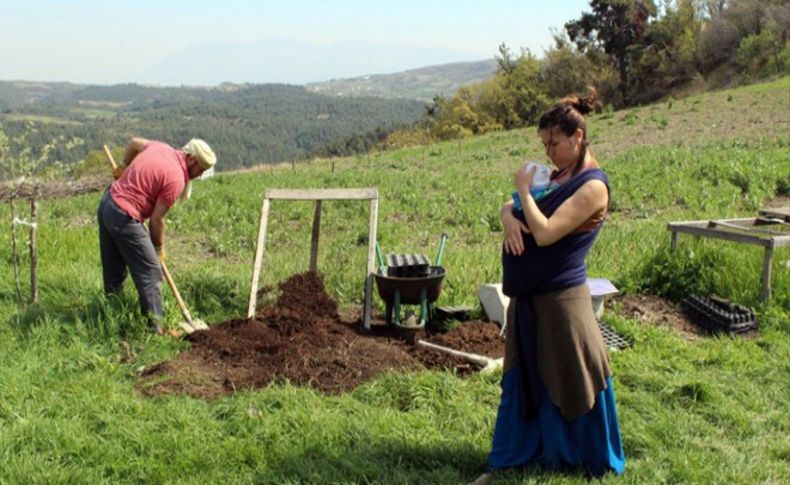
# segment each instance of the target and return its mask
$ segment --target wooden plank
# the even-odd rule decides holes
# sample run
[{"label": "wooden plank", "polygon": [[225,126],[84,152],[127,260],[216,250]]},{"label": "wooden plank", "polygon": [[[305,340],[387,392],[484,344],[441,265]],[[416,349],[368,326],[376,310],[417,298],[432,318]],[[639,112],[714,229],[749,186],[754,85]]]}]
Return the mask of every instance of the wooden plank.
[{"label": "wooden plank", "polygon": [[707,227],[708,221],[695,221],[691,223],[668,223],[667,229],[673,232],[683,233],[706,237],[750,244],[764,247],[773,246],[774,242],[770,239],[762,238],[756,236],[725,231]]},{"label": "wooden plank", "polygon": [[265,192],[265,197],[269,199],[288,200],[372,200],[378,198],[378,192],[377,188],[360,188],[356,189],[270,189]]},{"label": "wooden plank", "polygon": [[264,198],[260,218],[258,238],[256,244],[256,248],[251,285],[250,295],[247,318],[252,318],[255,314],[257,299],[257,295],[258,285],[263,257],[268,220],[268,216],[270,208],[270,198]]},{"label": "wooden plank", "polygon": [[315,205],[314,218],[313,222],[311,240],[310,266],[310,271],[315,272],[317,271],[317,266],[318,248],[321,217],[321,212],[322,200],[316,200]]},{"label": "wooden plank", "polygon": [[[755,226],[766,225],[778,225],[781,227],[790,226],[790,222],[778,218],[772,217],[762,217],[762,216],[755,219]],[[790,234],[786,232],[782,234]]]},{"label": "wooden plank", "polygon": [[758,213],[761,216],[782,219],[787,222],[790,222],[790,208],[783,207],[781,208],[768,208],[759,210]]},{"label": "wooden plank", "polygon": [[[717,227],[722,227],[730,229],[748,232],[755,232],[772,235],[773,236],[782,236],[788,234],[783,232],[782,232],[754,226],[755,219],[735,219],[733,220],[710,220],[708,224],[709,228]],[[747,221],[752,223],[749,225],[745,225],[746,220]]]},{"label": "wooden plank", "polygon": [[367,271],[365,283],[365,295],[363,323],[365,329],[369,329],[371,323],[372,301],[373,275],[375,271],[375,249],[377,237],[378,199],[377,197],[370,200],[370,214],[369,241],[367,265]]}]

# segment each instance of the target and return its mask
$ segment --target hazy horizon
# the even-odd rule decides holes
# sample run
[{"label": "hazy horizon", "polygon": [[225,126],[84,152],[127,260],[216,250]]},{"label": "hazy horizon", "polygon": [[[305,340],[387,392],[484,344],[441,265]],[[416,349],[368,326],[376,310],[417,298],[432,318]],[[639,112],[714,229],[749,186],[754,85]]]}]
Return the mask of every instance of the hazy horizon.
[{"label": "hazy horizon", "polygon": [[352,0],[325,2],[314,0],[295,0],[286,4],[233,0],[220,4],[203,0],[188,3],[122,0],[110,3],[88,0],[61,2],[53,0],[0,0],[0,56],[0,79],[13,81],[52,82],[107,85],[129,83],[162,86],[211,86],[223,83],[280,83],[300,85],[337,79],[398,72],[447,63],[479,61],[493,58],[504,41],[514,53],[525,47],[539,55],[552,44],[551,32],[589,8],[587,1],[571,0],[552,7],[537,0],[494,0],[484,3],[472,0],[459,0],[449,5],[445,2],[405,0],[393,6]]}]

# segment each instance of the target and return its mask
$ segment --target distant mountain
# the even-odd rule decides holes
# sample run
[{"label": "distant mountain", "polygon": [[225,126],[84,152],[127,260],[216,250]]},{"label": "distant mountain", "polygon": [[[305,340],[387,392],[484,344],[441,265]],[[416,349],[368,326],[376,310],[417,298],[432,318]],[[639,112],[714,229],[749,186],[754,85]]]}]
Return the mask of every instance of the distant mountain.
[{"label": "distant mountain", "polygon": [[289,39],[270,38],[252,43],[218,42],[196,45],[172,54],[140,76],[148,82],[166,85],[182,85],[185,79],[191,79],[189,84],[214,85],[225,82],[242,83],[276,83],[301,84],[357,75],[376,73],[391,73],[426,65],[473,60],[475,56],[447,49],[380,44],[364,42],[345,42],[328,46],[315,45]]},{"label": "distant mountain", "polygon": [[492,77],[497,69],[497,62],[493,59],[473,62],[462,62],[430,66],[391,74],[376,74],[344,79],[335,79],[324,82],[310,83],[305,86],[311,92],[338,96],[373,96],[389,98],[415,99],[429,101],[437,94],[450,95],[463,85],[479,82]]}]

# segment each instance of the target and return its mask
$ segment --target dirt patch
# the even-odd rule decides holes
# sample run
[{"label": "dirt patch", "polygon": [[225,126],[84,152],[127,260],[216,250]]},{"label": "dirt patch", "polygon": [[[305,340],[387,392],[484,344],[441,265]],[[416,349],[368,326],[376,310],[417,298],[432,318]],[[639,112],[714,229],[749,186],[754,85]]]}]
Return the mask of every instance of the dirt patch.
[{"label": "dirt patch", "polygon": [[625,317],[637,320],[646,325],[656,325],[671,328],[687,340],[695,340],[707,334],[688,319],[681,311],[677,305],[655,296],[638,294],[636,295],[625,295],[614,297],[611,302],[616,311]]},{"label": "dirt patch", "polygon": [[[346,392],[388,370],[405,371],[423,369],[446,369],[462,375],[472,372],[476,369],[465,360],[417,348],[408,343],[409,336],[378,321],[369,331],[363,328],[358,318],[349,320],[339,315],[336,304],[325,292],[321,278],[312,272],[294,276],[280,285],[281,294],[275,302],[261,309],[255,318],[230,320],[189,336],[192,348],[169,361],[156,364],[143,372],[136,387],[148,396],[181,393],[202,398],[216,397],[244,389],[265,387],[273,381],[286,380],[298,385],[310,386],[328,394],[336,394]],[[472,320],[445,334],[426,334],[422,331],[416,337],[459,350],[495,357],[504,355],[504,341],[499,338],[499,326],[493,323]]]}]

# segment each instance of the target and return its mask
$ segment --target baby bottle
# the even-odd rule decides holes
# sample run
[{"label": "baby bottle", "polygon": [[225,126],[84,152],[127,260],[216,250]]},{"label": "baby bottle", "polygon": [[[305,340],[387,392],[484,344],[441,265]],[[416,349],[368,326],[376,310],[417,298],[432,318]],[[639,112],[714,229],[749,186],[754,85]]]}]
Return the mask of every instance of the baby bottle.
[{"label": "baby bottle", "polygon": [[[533,199],[537,201],[547,194],[550,188],[550,177],[552,170],[549,166],[535,162],[528,162],[524,164],[523,170],[529,172],[533,167],[537,167],[531,184],[529,189]],[[512,195],[516,209],[521,211],[522,207],[518,191],[514,191]]]}]

